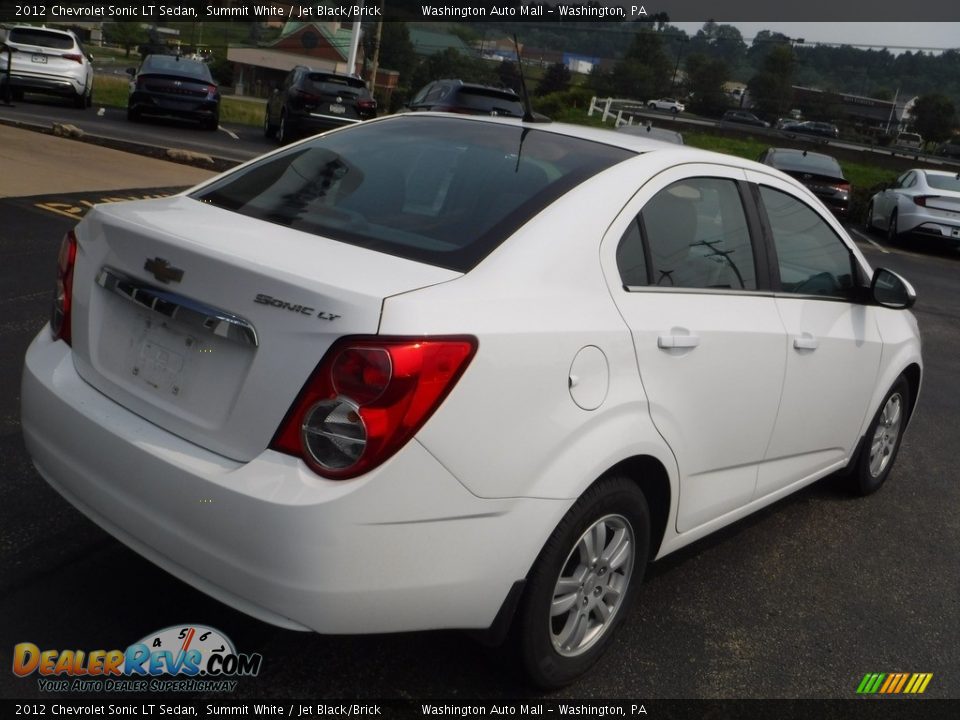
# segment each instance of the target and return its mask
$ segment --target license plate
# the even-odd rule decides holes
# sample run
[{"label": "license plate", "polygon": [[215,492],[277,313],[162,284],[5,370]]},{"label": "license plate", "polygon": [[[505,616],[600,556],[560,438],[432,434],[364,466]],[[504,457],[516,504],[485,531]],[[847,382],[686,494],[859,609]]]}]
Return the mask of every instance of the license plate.
[{"label": "license plate", "polygon": [[31,55],[31,62],[35,63],[46,64],[47,62],[47,55],[38,55],[34,54],[36,55]]},{"label": "license plate", "polygon": [[143,384],[164,395],[175,397],[183,394],[187,358],[190,353],[197,351],[197,339],[172,329],[164,320],[159,322],[151,318],[146,319],[139,335],[135,339],[127,358],[127,363],[130,374]]},{"label": "license plate", "polygon": [[341,115],[345,113],[346,109],[344,105],[340,104],[330,104],[330,113],[337,114]]}]

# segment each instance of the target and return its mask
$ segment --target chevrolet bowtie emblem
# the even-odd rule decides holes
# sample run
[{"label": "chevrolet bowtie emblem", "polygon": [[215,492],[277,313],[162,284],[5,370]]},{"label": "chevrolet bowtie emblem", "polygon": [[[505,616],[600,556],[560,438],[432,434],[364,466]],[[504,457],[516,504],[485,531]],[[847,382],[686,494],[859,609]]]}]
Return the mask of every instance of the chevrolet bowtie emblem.
[{"label": "chevrolet bowtie emblem", "polygon": [[152,274],[160,282],[167,284],[171,282],[181,282],[184,272],[182,269],[172,267],[167,260],[157,257],[146,261],[143,269]]}]

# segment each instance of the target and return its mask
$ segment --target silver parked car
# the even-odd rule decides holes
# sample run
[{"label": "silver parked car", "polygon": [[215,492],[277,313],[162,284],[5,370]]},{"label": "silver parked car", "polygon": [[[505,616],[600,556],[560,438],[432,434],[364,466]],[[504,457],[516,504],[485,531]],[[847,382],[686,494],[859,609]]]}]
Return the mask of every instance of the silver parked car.
[{"label": "silver parked car", "polygon": [[902,240],[913,234],[924,235],[960,244],[960,173],[939,170],[911,169],[900,176],[891,186],[874,195],[869,202],[865,222],[868,230],[879,228],[885,230],[889,239],[894,242]]},{"label": "silver parked car", "polygon": [[10,95],[16,100],[22,99],[24,92],[47,94],[70,98],[79,109],[92,105],[93,71],[91,60],[76,35],[72,31],[30,26],[13,26],[8,32],[4,42],[11,52],[0,52],[0,85],[7,82],[7,63],[11,64],[9,71]]}]

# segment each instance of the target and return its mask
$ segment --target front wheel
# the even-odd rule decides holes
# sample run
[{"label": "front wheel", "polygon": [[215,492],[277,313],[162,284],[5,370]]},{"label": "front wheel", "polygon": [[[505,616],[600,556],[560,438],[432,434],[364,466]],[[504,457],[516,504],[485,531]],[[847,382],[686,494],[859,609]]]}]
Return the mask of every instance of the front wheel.
[{"label": "front wheel", "polygon": [[646,567],[650,538],[649,508],[642,492],[628,477],[610,477],[596,482],[569,510],[546,543],[531,572],[514,628],[524,669],[531,680],[541,688],[559,688],[571,682],[595,664],[608,646],[636,595]]},{"label": "front wheel", "polygon": [[900,377],[883,400],[864,437],[864,443],[850,479],[854,491],[860,495],[868,495],[877,491],[884,483],[892,469],[906,425],[910,404],[910,387],[905,378]]}]

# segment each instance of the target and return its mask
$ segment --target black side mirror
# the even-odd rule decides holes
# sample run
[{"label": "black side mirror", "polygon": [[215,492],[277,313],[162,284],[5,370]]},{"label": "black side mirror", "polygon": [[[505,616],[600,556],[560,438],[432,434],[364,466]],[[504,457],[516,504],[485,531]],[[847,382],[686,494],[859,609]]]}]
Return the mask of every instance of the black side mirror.
[{"label": "black side mirror", "polygon": [[893,271],[883,268],[878,268],[874,273],[871,283],[870,290],[872,300],[877,304],[892,309],[907,309],[913,306],[916,300],[916,292],[908,281]]}]

